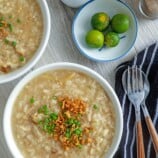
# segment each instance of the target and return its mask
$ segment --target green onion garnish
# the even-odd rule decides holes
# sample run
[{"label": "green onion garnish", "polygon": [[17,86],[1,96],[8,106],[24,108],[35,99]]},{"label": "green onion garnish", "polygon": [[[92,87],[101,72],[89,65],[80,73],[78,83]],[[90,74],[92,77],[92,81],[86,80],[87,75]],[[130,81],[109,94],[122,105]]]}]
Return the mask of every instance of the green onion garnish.
[{"label": "green onion garnish", "polygon": [[66,123],[66,124],[71,125],[75,124],[74,123],[74,119],[71,118],[67,120]]},{"label": "green onion garnish", "polygon": [[71,133],[69,128],[67,128],[65,134],[66,137],[69,138],[71,137]]},{"label": "green onion garnish", "polygon": [[78,128],[74,130],[73,133],[79,136],[82,134],[82,129],[80,128]]},{"label": "green onion garnish", "polygon": [[79,144],[76,146],[80,149],[84,146],[80,144]]},{"label": "green onion garnish", "polygon": [[1,18],[0,16],[0,21],[3,21],[4,19],[3,15]]},{"label": "green onion garnish", "polygon": [[19,60],[20,62],[24,62],[25,61],[25,57],[21,56],[20,55]]},{"label": "green onion garnish", "polygon": [[0,27],[3,27],[3,23],[0,22]]},{"label": "green onion garnish", "polygon": [[9,44],[10,41],[8,39],[4,39],[5,44]]},{"label": "green onion garnish", "polygon": [[55,124],[50,124],[52,125],[48,125],[47,128],[47,132],[51,134],[54,130],[55,128]]},{"label": "green onion garnish", "polygon": [[78,120],[74,120],[73,123],[77,126],[81,126],[81,124]]},{"label": "green onion garnish", "polygon": [[57,126],[53,123],[52,123],[50,118],[45,118],[44,120],[40,120],[38,123],[40,128],[41,128],[46,132],[50,134],[53,132],[54,132],[55,126]]},{"label": "green onion garnish", "polygon": [[99,108],[98,107],[95,103],[93,106],[93,107],[95,110]]},{"label": "green onion garnish", "polygon": [[21,23],[21,21],[18,17],[17,22],[17,23]]},{"label": "green onion garnish", "polygon": [[58,105],[61,106],[64,104],[62,102],[58,102]]},{"label": "green onion garnish", "polygon": [[57,97],[55,96],[52,97],[53,100],[57,100]]},{"label": "green onion garnish", "polygon": [[32,97],[30,100],[30,102],[32,105],[35,101],[36,100]]},{"label": "green onion garnish", "polygon": [[48,115],[50,112],[47,106],[48,105],[44,105],[38,109],[38,113],[42,113],[46,115]]},{"label": "green onion garnish", "polygon": [[13,32],[13,25],[10,23],[8,23],[8,25],[10,32]]},{"label": "green onion garnish", "polygon": [[58,114],[56,113],[52,113],[49,115],[52,120],[57,120],[58,116]]},{"label": "green onion garnish", "polygon": [[9,15],[9,19],[10,19],[14,16],[11,15]]},{"label": "green onion garnish", "polygon": [[11,43],[13,47],[16,47],[17,43],[16,41],[12,41],[12,43]]}]

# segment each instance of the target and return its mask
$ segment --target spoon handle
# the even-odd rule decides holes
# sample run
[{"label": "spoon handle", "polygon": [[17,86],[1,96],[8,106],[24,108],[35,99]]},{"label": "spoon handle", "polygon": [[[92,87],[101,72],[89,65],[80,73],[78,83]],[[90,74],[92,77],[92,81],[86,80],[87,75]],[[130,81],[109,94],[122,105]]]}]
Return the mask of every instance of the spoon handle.
[{"label": "spoon handle", "polygon": [[145,104],[143,104],[142,107],[144,113],[145,119],[149,132],[152,139],[152,140],[156,154],[158,155],[158,135],[153,123],[150,116]]},{"label": "spoon handle", "polygon": [[140,110],[136,111],[136,134],[137,140],[136,138],[137,142],[137,158],[145,158],[144,145],[143,135],[142,128],[141,119],[140,115],[140,111],[138,111]]}]

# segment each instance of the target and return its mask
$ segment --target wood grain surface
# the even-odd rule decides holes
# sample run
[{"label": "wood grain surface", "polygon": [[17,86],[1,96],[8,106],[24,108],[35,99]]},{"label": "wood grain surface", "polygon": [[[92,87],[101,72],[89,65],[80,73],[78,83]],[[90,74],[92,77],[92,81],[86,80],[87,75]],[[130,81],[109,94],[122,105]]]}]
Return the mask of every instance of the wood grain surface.
[{"label": "wood grain surface", "polygon": [[[114,71],[117,65],[131,58],[140,51],[140,50],[149,45],[158,39],[158,19],[153,21],[145,18],[141,16],[138,10],[138,0],[125,0],[134,10],[138,19],[139,26],[139,30],[137,39],[135,44],[131,51],[125,56],[117,61],[106,63],[99,63],[91,61],[80,54],[73,42],[71,32],[71,27],[74,15],[77,9],[73,9],[66,6],[59,0],[47,0],[51,14],[51,34],[50,38],[49,43],[43,55],[39,61],[33,69],[35,69],[41,66],[45,65],[49,63],[60,62],[64,61],[67,62],[72,62],[81,64],[91,68],[101,74],[113,87],[114,85],[114,75],[115,75]],[[0,142],[0,158],[12,158],[12,157],[8,149],[4,139],[3,128],[2,124],[3,118],[3,113],[6,102],[9,95],[12,90],[22,77],[14,81],[4,84],[0,85]]]}]

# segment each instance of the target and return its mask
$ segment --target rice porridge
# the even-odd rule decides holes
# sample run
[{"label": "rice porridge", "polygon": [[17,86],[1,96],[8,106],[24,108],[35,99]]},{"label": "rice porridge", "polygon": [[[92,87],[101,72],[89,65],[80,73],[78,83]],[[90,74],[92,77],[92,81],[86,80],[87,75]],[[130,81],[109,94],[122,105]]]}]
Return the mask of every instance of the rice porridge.
[{"label": "rice porridge", "polygon": [[38,48],[42,37],[43,31],[43,20],[41,11],[39,6],[36,0],[0,0],[0,74],[8,73],[17,69],[21,67],[25,64],[31,59]]},{"label": "rice porridge", "polygon": [[100,85],[99,83],[92,78],[82,73],[71,70],[57,70],[53,71],[49,71],[38,76],[26,84],[15,101],[12,114],[12,127],[14,138],[18,147],[25,158],[75,158],[103,158],[110,147],[115,133],[115,114],[112,103],[105,91]]}]

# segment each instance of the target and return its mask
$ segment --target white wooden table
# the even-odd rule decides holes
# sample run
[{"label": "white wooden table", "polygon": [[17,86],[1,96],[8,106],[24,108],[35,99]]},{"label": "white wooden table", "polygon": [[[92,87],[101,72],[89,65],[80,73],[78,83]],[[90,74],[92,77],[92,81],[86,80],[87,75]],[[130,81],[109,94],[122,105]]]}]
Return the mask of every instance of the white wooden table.
[{"label": "white wooden table", "polygon": [[[80,54],[73,42],[71,34],[71,28],[72,22],[76,9],[69,8],[60,2],[60,0],[47,0],[50,8],[52,23],[51,34],[49,42],[44,54],[40,60],[33,69],[35,69],[41,66],[49,63],[60,62],[64,61],[67,62],[72,62],[81,64],[89,67],[101,74],[113,87],[114,85],[114,70],[118,64],[131,58],[142,49],[146,46],[152,43],[157,40],[158,42],[158,19],[153,21],[146,19],[139,14],[138,7],[138,0],[125,0],[134,10],[138,19],[139,24],[139,28],[138,37],[134,46],[130,52],[124,57],[118,61],[115,61],[107,63],[99,63],[91,61]],[[12,158],[12,157],[7,147],[4,139],[2,123],[5,104],[10,93],[14,87],[20,80],[21,78],[6,84],[0,85],[0,142],[0,158]]]}]

